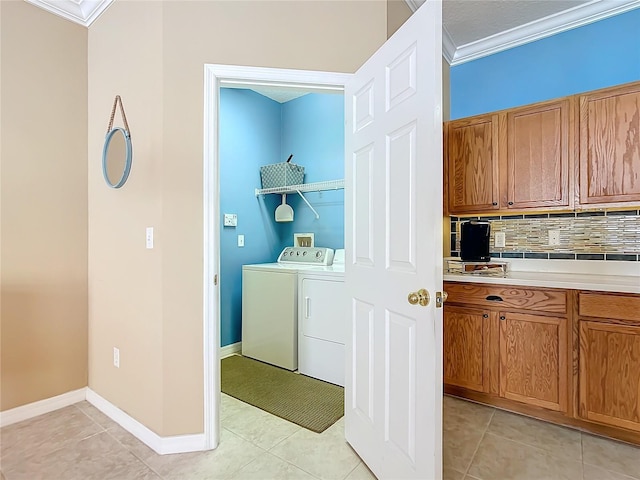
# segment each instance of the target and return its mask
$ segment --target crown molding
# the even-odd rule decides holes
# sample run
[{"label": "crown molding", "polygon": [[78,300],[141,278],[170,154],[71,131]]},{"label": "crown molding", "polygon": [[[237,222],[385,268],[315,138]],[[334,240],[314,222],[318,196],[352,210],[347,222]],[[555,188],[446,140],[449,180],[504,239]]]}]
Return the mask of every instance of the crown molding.
[{"label": "crown molding", "polygon": [[405,0],[405,2],[414,13],[425,1],[426,0]]},{"label": "crown molding", "polygon": [[452,64],[456,53],[457,48],[452,38],[445,25],[443,23],[442,28],[442,55],[449,64]]},{"label": "crown molding", "polygon": [[24,0],[27,2],[56,15],[86,27],[90,26],[92,22],[96,20],[113,2],[113,0]]},{"label": "crown molding", "polygon": [[457,47],[450,63],[453,66],[487,56],[551,36],[566,31],[586,25],[640,7],[640,0],[596,0],[573,8],[488,37],[468,44]]}]

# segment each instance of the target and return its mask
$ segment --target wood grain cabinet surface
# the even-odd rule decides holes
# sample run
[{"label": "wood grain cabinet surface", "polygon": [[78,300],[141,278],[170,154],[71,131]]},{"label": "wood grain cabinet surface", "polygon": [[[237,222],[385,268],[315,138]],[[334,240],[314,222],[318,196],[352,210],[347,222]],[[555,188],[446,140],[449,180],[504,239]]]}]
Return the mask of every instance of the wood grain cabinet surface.
[{"label": "wood grain cabinet surface", "polygon": [[566,317],[568,299],[564,290],[494,285],[461,282],[444,284],[448,297],[444,314],[444,385],[453,385],[556,411],[566,411],[568,395],[568,321]]},{"label": "wood grain cabinet surface", "polygon": [[446,191],[448,198],[448,211],[452,214],[476,213],[547,208],[573,208],[571,165],[570,124],[572,113],[569,99],[565,99],[512,109],[496,113],[452,121],[445,125],[445,143]]},{"label": "wood grain cabinet surface", "polygon": [[500,169],[503,176],[507,177],[500,182],[503,188],[502,208],[519,210],[532,208],[536,209],[562,207],[568,208],[573,206],[571,175],[570,123],[571,115],[570,100],[566,98],[561,100],[506,111],[506,130],[507,152]]},{"label": "wood grain cabinet surface", "polygon": [[640,432],[640,295],[628,295],[591,292],[579,292],[578,297],[580,336],[580,359],[579,382],[580,416],[585,419],[607,425],[620,427]]},{"label": "wood grain cabinet surface", "polygon": [[505,398],[558,411],[566,411],[568,394],[567,377],[567,318],[505,312],[500,314],[500,395]]},{"label": "wood grain cabinet surface", "polygon": [[640,202],[640,83],[636,83],[579,96],[580,135],[580,204],[587,205],[613,204],[631,202]]},{"label": "wood grain cabinet surface", "polygon": [[448,209],[450,213],[468,213],[480,211],[498,210],[499,195],[498,190],[498,115],[490,114],[445,123],[445,156],[447,160],[445,167],[447,173],[445,183],[445,191],[448,197]]},{"label": "wood grain cabinet surface", "polygon": [[637,207],[640,203],[640,81],[620,86],[448,122],[444,126],[445,211],[453,215],[511,212],[533,210],[565,210],[613,207]]},{"label": "wood grain cabinet surface", "polygon": [[447,306],[444,317],[443,350],[444,378],[445,383],[483,392],[489,392],[489,369],[490,339],[489,324],[490,312],[485,309],[454,306]]}]

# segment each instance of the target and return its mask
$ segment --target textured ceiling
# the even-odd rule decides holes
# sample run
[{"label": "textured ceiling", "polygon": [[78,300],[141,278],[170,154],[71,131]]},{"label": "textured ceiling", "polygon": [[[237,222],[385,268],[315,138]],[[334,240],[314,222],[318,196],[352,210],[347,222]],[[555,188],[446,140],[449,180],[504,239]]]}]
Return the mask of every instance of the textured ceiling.
[{"label": "textured ceiling", "polygon": [[549,16],[589,2],[591,0],[470,0],[443,0],[443,23],[455,45],[459,46],[468,44]]}]

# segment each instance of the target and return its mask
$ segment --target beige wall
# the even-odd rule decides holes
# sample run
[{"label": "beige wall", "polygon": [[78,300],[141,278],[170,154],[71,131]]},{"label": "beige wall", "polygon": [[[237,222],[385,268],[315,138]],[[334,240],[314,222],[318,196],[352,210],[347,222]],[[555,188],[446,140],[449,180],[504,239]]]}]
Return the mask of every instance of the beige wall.
[{"label": "beige wall", "polygon": [[[385,1],[325,1],[205,1],[115,2],[89,30],[89,158],[99,155],[114,94],[122,95],[132,133],[134,156],[130,180],[119,192],[104,187],[96,161],[89,164],[89,237],[90,387],[162,436],[202,432],[203,419],[202,321],[202,255],[203,67],[205,63],[245,65],[348,72],[354,72],[386,39],[387,18]],[[144,227],[156,227],[156,249],[144,249]],[[120,347],[121,368],[112,367],[112,346]]]},{"label": "beige wall", "polygon": [[1,1],[0,6],[1,67],[0,186],[1,344],[1,382],[0,409],[5,410],[87,386],[87,62],[87,30],[21,1]]},{"label": "beige wall", "polygon": [[407,4],[405,0],[387,0],[387,37],[390,38],[405,21],[411,16],[413,12]]}]

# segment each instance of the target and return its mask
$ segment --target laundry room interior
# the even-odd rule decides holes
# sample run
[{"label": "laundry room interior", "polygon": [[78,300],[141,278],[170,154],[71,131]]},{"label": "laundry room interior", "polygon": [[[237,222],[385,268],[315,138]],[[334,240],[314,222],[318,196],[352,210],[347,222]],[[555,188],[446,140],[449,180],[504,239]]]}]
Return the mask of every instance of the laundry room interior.
[{"label": "laundry room interior", "polygon": [[[261,187],[261,166],[289,162],[304,168],[304,184],[344,180],[344,100],[342,91],[325,92],[311,88],[236,85],[220,87],[219,130],[220,281],[220,344],[222,356],[241,352],[243,306],[243,266],[275,263],[285,248],[294,246],[294,234],[305,234],[301,246],[324,247],[338,253],[336,261],[344,250],[344,191],[343,187],[283,195],[257,192]],[[293,221],[275,221],[275,211],[283,201],[293,209]],[[245,302],[260,302],[258,298],[245,298]],[[225,215],[233,216],[233,222],[224,222]]]}]

